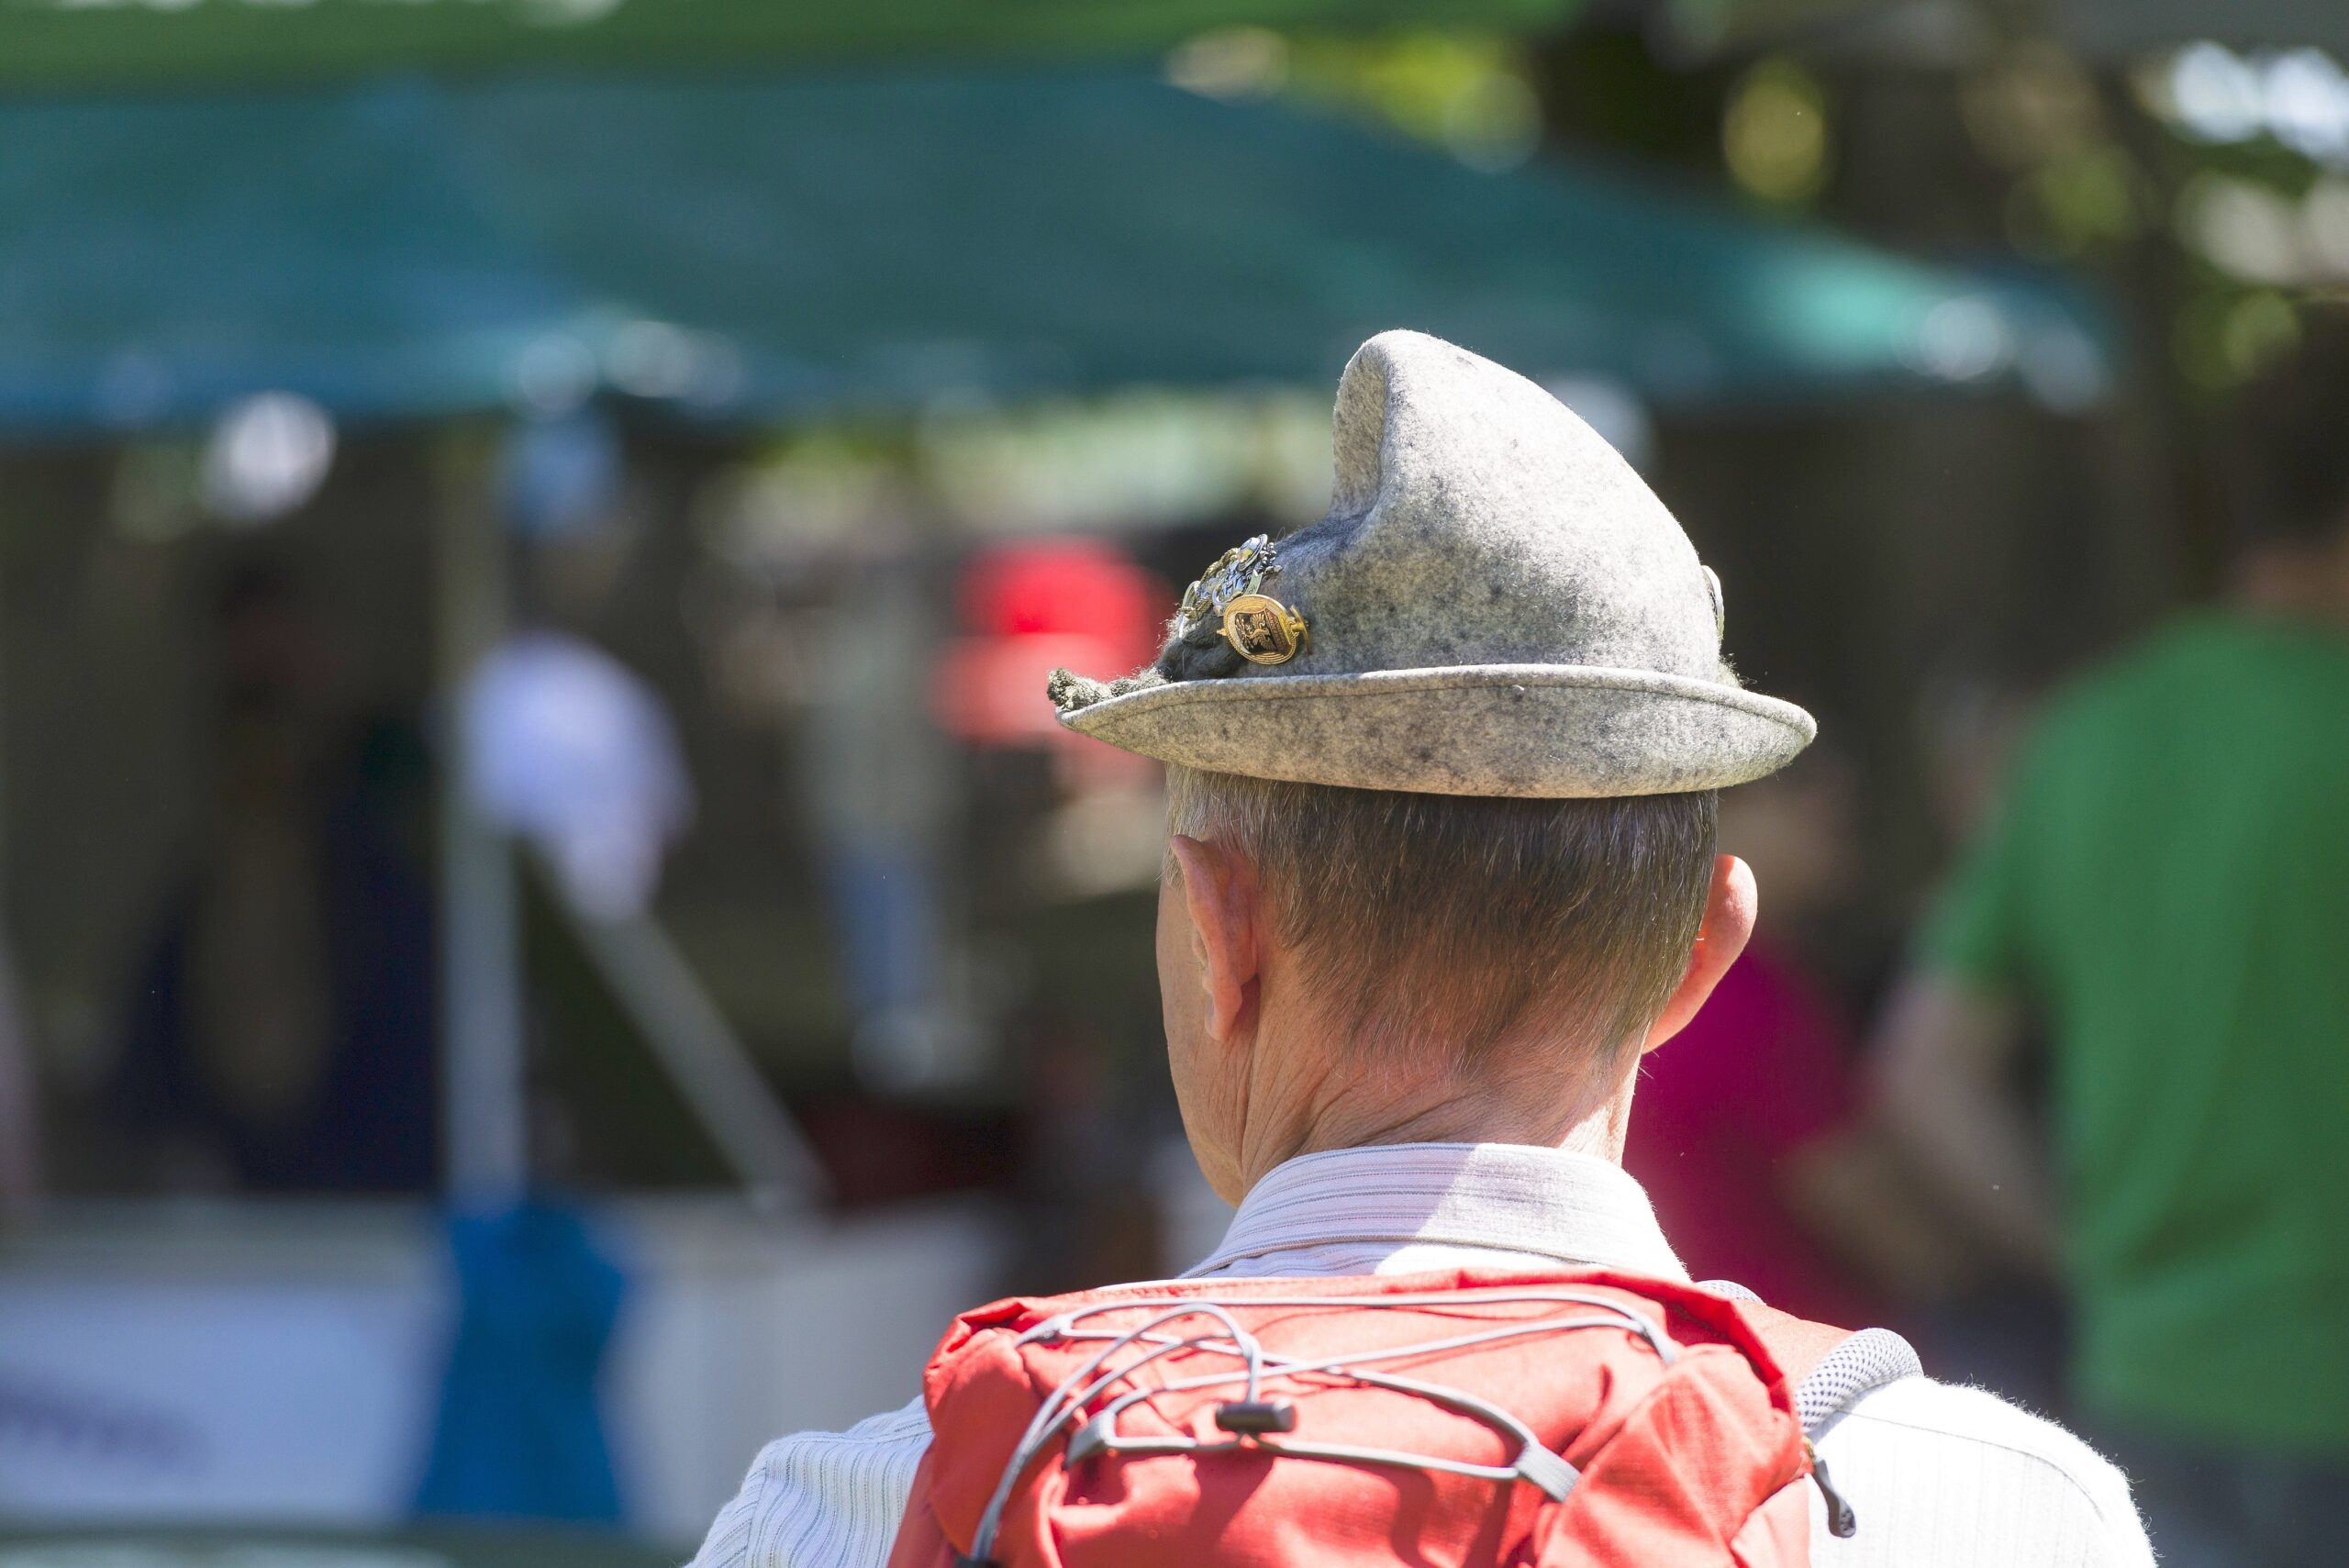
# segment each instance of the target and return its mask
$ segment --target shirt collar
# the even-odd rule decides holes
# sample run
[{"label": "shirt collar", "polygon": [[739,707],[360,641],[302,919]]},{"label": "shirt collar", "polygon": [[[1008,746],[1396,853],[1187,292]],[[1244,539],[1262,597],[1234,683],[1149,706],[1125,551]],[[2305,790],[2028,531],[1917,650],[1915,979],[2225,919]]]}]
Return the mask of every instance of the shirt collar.
[{"label": "shirt collar", "polygon": [[1293,1158],[1266,1174],[1244,1197],[1218,1251],[1190,1273],[1212,1273],[1241,1259],[1289,1250],[1340,1244],[1425,1244],[1536,1254],[1569,1265],[1607,1267],[1675,1279],[1689,1277],[1663,1236],[1642,1187],[1618,1165],[1598,1157],[1542,1147],[1506,1144],[1416,1143],[1328,1151]]}]

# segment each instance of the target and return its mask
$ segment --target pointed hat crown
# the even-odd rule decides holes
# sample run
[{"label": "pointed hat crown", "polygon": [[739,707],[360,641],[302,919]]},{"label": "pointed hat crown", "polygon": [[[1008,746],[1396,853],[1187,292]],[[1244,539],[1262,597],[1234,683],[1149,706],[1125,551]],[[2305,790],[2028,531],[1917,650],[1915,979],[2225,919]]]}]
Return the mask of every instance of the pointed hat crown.
[{"label": "pointed hat crown", "polygon": [[1395,330],[1365,342],[1343,372],[1334,416],[1335,485],[1328,516],[1276,542],[1252,540],[1192,586],[1154,669],[1112,685],[1056,677],[1052,692],[1069,726],[1130,750],[1214,771],[1342,785],[1453,794],[1557,796],[1660,794],[1731,784],[1775,771],[1809,743],[1816,726],[1800,708],[1740,688],[1723,659],[1720,587],[1668,510],[1613,448],[1542,387],[1490,361],[1424,334]]}]

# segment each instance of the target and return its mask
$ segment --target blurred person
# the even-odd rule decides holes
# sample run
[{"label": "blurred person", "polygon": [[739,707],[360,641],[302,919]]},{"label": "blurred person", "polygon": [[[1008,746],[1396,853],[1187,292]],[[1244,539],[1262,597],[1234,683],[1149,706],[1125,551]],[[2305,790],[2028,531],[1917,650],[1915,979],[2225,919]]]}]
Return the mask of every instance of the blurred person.
[{"label": "blurred person", "polygon": [[195,865],[171,896],[139,974],[110,1095],[121,1118],[156,1146],[166,1184],[267,1191],[417,1191],[429,1188],[437,1172],[429,894],[402,849],[379,763],[391,753],[380,733],[354,740],[331,695],[336,657],[293,580],[278,566],[248,565],[228,578],[214,606],[220,663],[220,714],[211,811]]},{"label": "blurred person", "polygon": [[[1240,1207],[1222,1243],[1186,1280],[1347,1276],[1350,1293],[1378,1290],[1378,1276],[1480,1269],[1544,1280],[1595,1269],[1678,1303],[1670,1322],[1716,1349],[1768,1342],[1775,1437],[1638,1489],[1609,1467],[1614,1437],[1575,1451],[1608,1502],[1554,1510],[1463,1502],[1492,1532],[1430,1552],[1406,1534],[1409,1500],[1443,1479],[1382,1468],[1209,1458],[1065,1473],[1053,1462],[996,1480],[1038,1396],[1014,1345],[1008,1373],[962,1356],[973,1341],[1007,1342],[1027,1303],[966,1316],[933,1360],[925,1398],[841,1434],[802,1434],[770,1444],[701,1547],[700,1568],[982,1562],[976,1516],[991,1487],[1021,1498],[1022,1543],[1048,1535],[1095,1561],[1499,1561],[1530,1517],[1641,1523],[1675,1510],[1753,1506],[1753,1514],[1649,1561],[1709,1562],[1777,1562],[1801,1543],[1815,1563],[1929,1565],[2146,1564],[2150,1560],[2123,1479],[2073,1437],[1984,1393],[1928,1381],[1898,1339],[1801,1323],[1732,1288],[1693,1285],[1621,1159],[1641,1058],[1682,1032],[1744,948],[1756,911],[1753,873],[1715,848],[1716,788],[1766,775],[1802,749],[1813,727],[1799,708],[1736,689],[1720,660],[1720,591],[1669,515],[1615,453],[1537,385],[1436,339],[1400,331],[1372,339],[1346,368],[1335,414],[1337,487],[1330,517],[1274,545],[1252,539],[1192,585],[1155,667],[1114,684],[1054,673],[1052,694],[1072,728],[1170,763],[1170,838],[1155,945],[1169,1065],[1193,1152],[1214,1188]],[[1164,1539],[1115,1531],[1141,1488],[1175,1496]],[[1664,1429],[1700,1447],[1730,1419],[1726,1406],[1673,1407]],[[1802,1481],[1805,1435],[1858,1523]],[[1545,1356],[1605,1355],[1597,1335],[1545,1340]],[[1265,1497],[1349,1487],[1343,1502],[1284,1509]],[[1745,1468],[1765,1450],[1794,1457],[1765,1476]],[[1758,1362],[1737,1361],[1746,1398],[1760,1399]]]},{"label": "blurred person", "polygon": [[1720,844],[1746,861],[1770,894],[1769,921],[1723,974],[1702,1011],[1642,1068],[1637,1124],[1626,1145],[1624,1166],[1647,1190],[1662,1225],[1696,1272],[1735,1280],[1776,1307],[1830,1322],[1874,1321],[1891,1299],[1910,1299],[1945,1288],[1956,1267],[1943,1228],[1925,1210],[1863,1090],[1854,1032],[1841,1000],[1815,978],[1801,951],[1801,938],[1850,896],[1856,869],[1851,846],[1854,778],[1842,757],[1817,747],[1792,769],[1725,795],[1720,808]]},{"label": "blurred person", "polygon": [[459,700],[469,792],[485,817],[533,844],[553,873],[554,885],[571,908],[593,920],[622,921],[642,915],[653,899],[667,852],[691,824],[696,803],[673,717],[655,688],[592,643],[558,630],[529,627],[510,634],[481,659],[464,683]]},{"label": "blurred person", "polygon": [[945,918],[944,840],[952,821],[953,758],[923,698],[942,626],[909,524],[878,519],[840,562],[841,583],[812,663],[808,710],[796,755],[840,952],[842,984],[854,1018],[853,1062],[867,1084],[891,1090],[928,1087],[969,1077],[984,1043],[952,1003],[954,938]]},{"label": "blurred person", "polygon": [[[2076,1306],[2075,1396],[2138,1479],[2166,1563],[2338,1562],[2339,1509],[2349,1501],[2349,1184],[2336,1142],[2349,1092],[2349,340],[2338,325],[2245,397],[2235,425],[2241,541],[2223,603],[2180,617],[2054,699],[2019,758],[1998,812],[1953,879],[1883,1026],[1882,1067],[1896,1116],[1938,1185],[2010,1259],[2064,1280]],[[2013,1067],[2032,1018],[2043,1021],[2052,1056],[2052,1164],[2016,1101]]]}]

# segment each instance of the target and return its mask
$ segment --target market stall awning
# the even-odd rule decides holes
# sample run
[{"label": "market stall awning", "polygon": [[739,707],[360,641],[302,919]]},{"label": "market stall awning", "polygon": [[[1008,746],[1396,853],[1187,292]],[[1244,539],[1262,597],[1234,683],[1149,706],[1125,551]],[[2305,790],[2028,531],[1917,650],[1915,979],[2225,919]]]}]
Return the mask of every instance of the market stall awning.
[{"label": "market stall awning", "polygon": [[1504,176],[1275,102],[1219,103],[1133,73],[1025,72],[683,80],[536,79],[216,100],[14,103],[0,113],[0,421],[19,428],[128,425],[202,417],[238,393],[284,387],[353,417],[454,414],[602,386],[707,417],[754,420],[838,407],[905,407],[968,393],[1012,396],[1135,383],[1326,382],[1361,339],[1386,326],[1419,327],[1542,374],[1609,376],[1664,403],[1772,399],[2025,375],[2051,395],[2093,388],[2102,363],[2092,329],[2061,296],[1887,254],[1817,230],[1747,217],[1619,170],[1541,162]]},{"label": "market stall awning", "polygon": [[364,418],[462,412],[500,403],[530,346],[584,316],[585,298],[496,214],[494,196],[468,181],[444,100],[426,90],[393,89],[350,96],[153,103],[61,102],[0,106],[0,428],[126,428],[202,417],[239,395],[269,389],[297,390],[347,417]]},{"label": "market stall awning", "polygon": [[1413,24],[1527,32],[1550,29],[1580,9],[1582,0],[859,0],[855,5],[819,0],[0,0],[0,88],[77,90],[313,82],[399,72],[469,72],[511,67],[715,65],[726,68],[884,57],[1108,55],[1152,51],[1205,30],[1239,25],[1367,30]]}]

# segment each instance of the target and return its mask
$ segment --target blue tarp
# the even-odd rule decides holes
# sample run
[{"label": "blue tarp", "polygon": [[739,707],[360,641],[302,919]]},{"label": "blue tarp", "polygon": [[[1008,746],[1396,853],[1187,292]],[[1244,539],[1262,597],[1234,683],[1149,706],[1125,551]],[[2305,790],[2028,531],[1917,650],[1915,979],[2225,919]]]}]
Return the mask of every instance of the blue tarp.
[{"label": "blue tarp", "polygon": [[348,418],[450,416],[560,395],[583,379],[725,420],[1141,383],[1327,382],[1361,338],[1389,325],[1421,327],[1538,373],[1609,375],[1665,403],[1785,398],[1999,374],[2054,348],[2073,373],[2098,361],[2094,329],[2059,297],[1896,257],[1816,230],[1753,217],[1614,170],[1544,161],[1505,175],[1273,102],[1218,103],[1127,71],[926,72],[792,77],[501,79],[223,99],[13,101],[0,114],[0,429],[115,428],[203,417],[240,393],[301,391]]},{"label": "blue tarp", "polygon": [[623,1272],[603,1252],[577,1212],[537,1201],[501,1213],[451,1215],[447,1229],[460,1297],[431,1445],[415,1507],[421,1517],[564,1520],[611,1526],[623,1518],[600,1402],[603,1365],[626,1292]]}]

